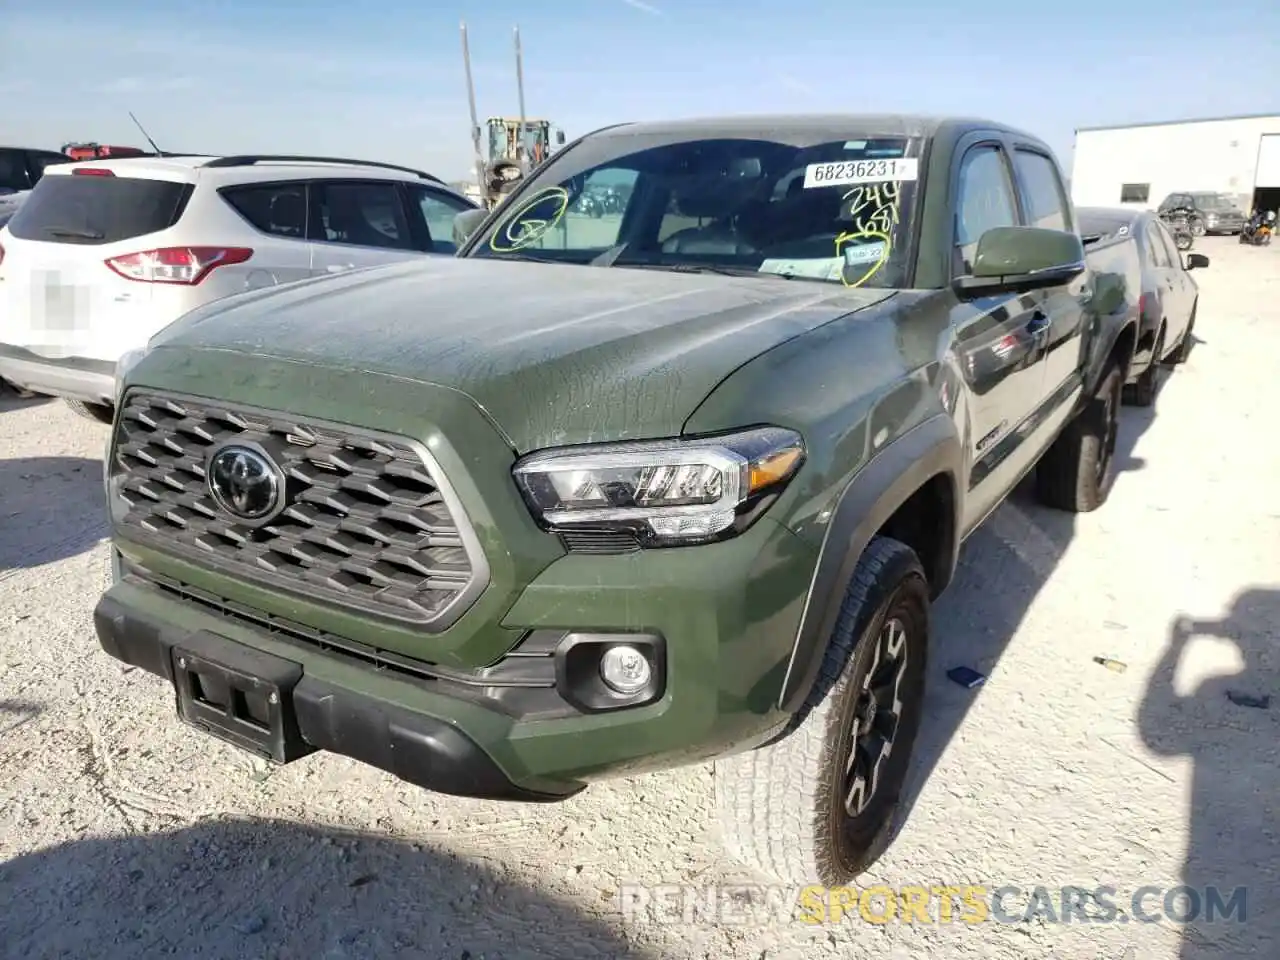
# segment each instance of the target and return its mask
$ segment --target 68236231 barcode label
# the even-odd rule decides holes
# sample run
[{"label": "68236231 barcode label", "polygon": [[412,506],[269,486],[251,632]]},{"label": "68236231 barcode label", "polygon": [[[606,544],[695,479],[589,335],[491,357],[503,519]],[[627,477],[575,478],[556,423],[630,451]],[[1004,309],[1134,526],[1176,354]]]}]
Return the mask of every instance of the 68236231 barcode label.
[{"label": "68236231 barcode label", "polygon": [[806,167],[804,185],[806,189],[822,187],[883,182],[913,181],[918,179],[918,158],[893,158],[840,161],[812,164]]}]

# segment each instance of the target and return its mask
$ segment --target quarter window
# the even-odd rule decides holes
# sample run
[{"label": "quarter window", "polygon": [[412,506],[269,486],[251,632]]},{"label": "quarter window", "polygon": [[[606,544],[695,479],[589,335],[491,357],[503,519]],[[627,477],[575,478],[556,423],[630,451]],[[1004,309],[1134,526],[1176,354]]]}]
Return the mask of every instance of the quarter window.
[{"label": "quarter window", "polygon": [[1046,229],[1065,230],[1069,221],[1065,196],[1055,164],[1047,156],[1033,151],[1018,149],[1015,153],[1015,165],[1022,188],[1024,201],[1030,226]]},{"label": "quarter window", "polygon": [[394,183],[321,183],[312,187],[319,193],[317,206],[321,221],[319,238],[328,242],[378,248],[413,249],[413,243],[398,189]]},{"label": "quarter window", "polygon": [[1017,225],[1017,214],[1011,185],[1002,150],[994,145],[983,145],[970,150],[963,159],[959,175],[954,262],[955,269],[960,274],[971,274],[979,238],[991,228]]},{"label": "quarter window", "polygon": [[285,238],[304,239],[307,235],[307,211],[305,185],[288,183],[258,185],[232,188],[223,191],[223,197],[235,210],[257,229],[265,233]]}]

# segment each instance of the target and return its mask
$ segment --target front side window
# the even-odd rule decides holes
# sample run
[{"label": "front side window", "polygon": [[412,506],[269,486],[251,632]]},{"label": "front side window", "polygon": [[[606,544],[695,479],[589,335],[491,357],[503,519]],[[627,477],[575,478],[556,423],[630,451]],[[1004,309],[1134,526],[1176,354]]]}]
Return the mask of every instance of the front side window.
[{"label": "front side window", "polygon": [[973,261],[981,235],[993,228],[1019,225],[1017,211],[1003,151],[995,145],[983,145],[971,149],[962,160],[959,178],[957,206],[954,269],[959,276],[972,273]]},{"label": "front side window", "polygon": [[906,283],[919,140],[852,131],[836,140],[827,131],[789,138],[772,132],[753,137],[715,139],[657,134],[600,135],[554,157],[504,205],[508,212],[468,246],[466,256],[547,260],[574,264],[777,276],[852,286],[895,287]]},{"label": "front side window", "polygon": [[455,253],[457,248],[453,238],[453,221],[457,214],[466,210],[475,209],[472,205],[438,191],[419,186],[414,186],[409,189],[421,211],[429,233],[432,251],[439,253]]}]

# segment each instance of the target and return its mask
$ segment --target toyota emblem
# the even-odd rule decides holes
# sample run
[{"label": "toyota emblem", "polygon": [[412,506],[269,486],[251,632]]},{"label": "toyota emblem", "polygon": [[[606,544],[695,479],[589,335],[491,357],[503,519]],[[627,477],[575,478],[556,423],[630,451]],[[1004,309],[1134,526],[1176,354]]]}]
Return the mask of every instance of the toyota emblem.
[{"label": "toyota emblem", "polygon": [[210,458],[207,470],[207,485],[214,502],[228,514],[245,521],[259,521],[270,516],[281,507],[283,484],[277,468],[265,455],[247,446],[229,445],[220,449]]}]

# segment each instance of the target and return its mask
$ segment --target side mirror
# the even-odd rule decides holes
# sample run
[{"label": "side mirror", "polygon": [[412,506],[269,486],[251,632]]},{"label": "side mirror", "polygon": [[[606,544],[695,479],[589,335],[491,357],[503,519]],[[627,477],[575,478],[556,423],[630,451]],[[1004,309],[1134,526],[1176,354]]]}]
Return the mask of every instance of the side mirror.
[{"label": "side mirror", "polygon": [[971,275],[957,278],[954,285],[959,293],[977,296],[1020,289],[1033,289],[1059,285],[1070,281],[1085,271],[1086,263],[1083,242],[1078,234],[1057,230],[1018,226],[993,228],[983,233],[979,240]]},{"label": "side mirror", "polygon": [[488,211],[484,209],[473,209],[460,212],[454,218],[452,228],[454,246],[460,247],[476,230],[488,215]]},{"label": "side mirror", "polygon": [[1189,253],[1186,258],[1185,269],[1189,271],[1195,269],[1203,269],[1210,266],[1210,259],[1206,256],[1199,253]]}]

